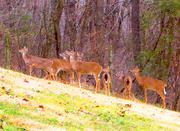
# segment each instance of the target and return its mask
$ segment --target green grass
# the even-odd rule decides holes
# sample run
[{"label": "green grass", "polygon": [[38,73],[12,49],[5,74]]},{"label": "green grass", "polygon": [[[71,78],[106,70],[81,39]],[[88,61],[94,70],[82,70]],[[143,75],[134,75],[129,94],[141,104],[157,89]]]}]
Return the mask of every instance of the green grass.
[{"label": "green grass", "polygon": [[[103,105],[99,105],[92,100],[91,99],[81,98],[78,96],[72,96],[64,93],[60,94],[55,94],[50,92],[42,87],[42,90],[39,92],[34,91],[36,96],[28,97],[28,99],[32,104],[31,105],[21,104],[15,101],[4,101],[0,100],[0,120],[4,121],[1,124],[5,131],[22,131],[26,129],[32,129],[23,121],[32,121],[41,125],[45,129],[49,126],[55,127],[60,129],[77,130],[84,130],[88,129],[108,131],[119,130],[129,131],[134,130],[150,131],[155,130],[171,130],[159,125],[157,121],[135,114],[126,112],[124,114],[123,111],[127,108],[117,105],[113,104],[109,106]],[[10,95],[15,96],[20,99],[27,98],[27,97],[23,92],[15,93],[16,89],[26,90],[29,88],[25,88],[21,85],[13,83],[14,76],[23,77],[19,74],[16,76],[13,72],[9,71],[5,73],[11,75],[8,80],[4,79],[3,81],[0,81],[0,85],[3,84],[10,85],[8,86],[12,87]],[[43,105],[44,111],[38,108],[39,105]],[[13,121],[17,119],[23,120],[20,122]],[[7,96],[7,94],[3,92],[2,96]],[[1,88],[0,91],[4,92]],[[34,90],[30,89],[29,90],[33,91]],[[4,122],[7,124],[2,124]]]}]

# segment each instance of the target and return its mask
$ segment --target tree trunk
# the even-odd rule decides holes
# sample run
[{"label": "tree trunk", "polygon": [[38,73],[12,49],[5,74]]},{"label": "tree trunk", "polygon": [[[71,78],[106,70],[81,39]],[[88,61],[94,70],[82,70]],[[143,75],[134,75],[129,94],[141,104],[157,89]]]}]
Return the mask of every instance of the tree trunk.
[{"label": "tree trunk", "polygon": [[140,13],[139,9],[140,7],[139,8],[140,1],[138,0],[132,0],[132,15],[131,19],[132,33],[132,39],[134,54],[134,59],[136,60],[138,55],[140,51],[141,42],[140,39],[140,15],[139,17]]},{"label": "tree trunk", "polygon": [[177,111],[180,111],[180,87],[179,89],[180,85],[180,19],[177,19],[175,23],[174,30],[174,47],[173,45],[174,50],[173,53],[174,51],[173,57],[170,68],[169,73],[169,82],[170,84],[168,85],[171,85],[169,99],[171,100],[168,104],[172,105],[171,106],[170,108]]},{"label": "tree trunk", "polygon": [[64,27],[66,27],[65,31],[66,29],[66,34],[64,34],[69,36],[69,42],[68,40],[69,46],[72,50],[73,49],[75,45],[76,37],[76,20],[75,7],[76,1],[74,0],[67,0],[66,6],[68,7],[65,8],[66,22],[66,26]]},{"label": "tree trunk", "polygon": [[52,22],[54,29],[54,37],[55,43],[56,55],[59,59],[59,54],[61,51],[61,37],[59,24],[60,22],[60,18],[62,14],[63,8],[63,0],[53,0],[51,1],[52,11]]}]

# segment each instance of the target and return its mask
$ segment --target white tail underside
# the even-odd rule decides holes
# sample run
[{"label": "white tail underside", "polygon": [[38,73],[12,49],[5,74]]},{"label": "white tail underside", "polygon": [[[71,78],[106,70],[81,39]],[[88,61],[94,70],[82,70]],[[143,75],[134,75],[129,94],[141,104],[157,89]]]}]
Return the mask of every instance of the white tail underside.
[{"label": "white tail underside", "polygon": [[164,94],[166,95],[167,94],[164,88]]}]

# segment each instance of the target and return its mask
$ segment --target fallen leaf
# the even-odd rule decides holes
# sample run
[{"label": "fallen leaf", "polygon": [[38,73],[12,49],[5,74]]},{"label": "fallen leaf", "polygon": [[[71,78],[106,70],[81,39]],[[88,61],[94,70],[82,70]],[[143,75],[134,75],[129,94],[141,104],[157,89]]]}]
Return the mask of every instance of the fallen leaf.
[{"label": "fallen leaf", "polygon": [[3,85],[2,89],[5,90],[6,89]]},{"label": "fallen leaf", "polygon": [[43,105],[39,105],[39,108],[44,109],[44,106]]},{"label": "fallen leaf", "polygon": [[101,107],[98,105],[94,106],[97,107]]},{"label": "fallen leaf", "polygon": [[30,82],[26,79],[24,79],[24,82],[28,83]]},{"label": "fallen leaf", "polygon": [[24,101],[28,102],[29,100],[25,98],[23,98],[23,102]]},{"label": "fallen leaf", "polygon": [[125,107],[131,108],[133,106],[130,104],[125,104]]}]

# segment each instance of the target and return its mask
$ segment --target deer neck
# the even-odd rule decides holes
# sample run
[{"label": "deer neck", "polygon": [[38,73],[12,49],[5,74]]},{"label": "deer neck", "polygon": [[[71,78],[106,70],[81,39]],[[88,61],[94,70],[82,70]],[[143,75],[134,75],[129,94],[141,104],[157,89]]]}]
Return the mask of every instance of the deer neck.
[{"label": "deer neck", "polygon": [[74,56],[70,56],[70,60],[71,64],[72,62],[76,62],[75,57]]},{"label": "deer neck", "polygon": [[28,54],[26,53],[22,53],[22,56],[26,64],[27,63],[29,62],[29,58],[30,58]]},{"label": "deer neck", "polygon": [[139,72],[135,74],[136,80],[137,78],[138,83],[141,83],[142,82],[142,78]]}]

